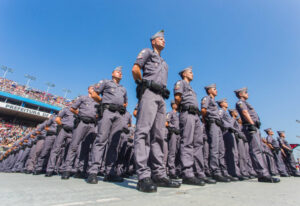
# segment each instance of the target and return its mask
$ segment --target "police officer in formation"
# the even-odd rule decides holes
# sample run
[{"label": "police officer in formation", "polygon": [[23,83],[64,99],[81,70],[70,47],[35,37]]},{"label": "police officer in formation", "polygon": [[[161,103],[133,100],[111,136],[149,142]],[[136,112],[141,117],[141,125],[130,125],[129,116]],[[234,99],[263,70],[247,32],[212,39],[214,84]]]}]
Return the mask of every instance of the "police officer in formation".
[{"label": "police officer in formation", "polygon": [[21,172],[38,175],[43,173],[47,178],[59,173],[62,179],[67,179],[71,176],[78,178],[87,178],[87,183],[98,184],[98,175],[104,175],[104,181],[113,182],[120,182],[136,173],[138,178],[137,189],[142,192],[156,192],[158,187],[164,187],[177,188],[181,186],[180,177],[183,184],[202,186],[219,182],[227,182],[257,178],[259,182],[277,183],[281,180],[271,176],[278,175],[282,177],[300,176],[296,168],[296,162],[290,146],[286,140],[284,131],[278,131],[279,138],[274,138],[274,133],[271,128],[265,130],[267,137],[263,138],[260,132],[260,119],[253,107],[247,102],[248,98],[247,88],[238,89],[234,91],[237,98],[236,109],[230,109],[226,99],[215,100],[218,93],[215,83],[205,87],[206,95],[199,106],[197,95],[191,85],[193,78],[192,67],[187,67],[179,73],[181,80],[176,82],[173,89],[175,99],[171,103],[172,111],[166,114],[166,108],[165,99],[169,98],[170,93],[167,87],[168,65],[160,55],[165,46],[164,31],[160,30],[150,38],[151,48],[144,49],[139,53],[132,69],[133,77],[137,85],[136,89],[138,102],[132,114],[136,117],[136,127],[132,123],[132,116],[126,109],[128,104],[127,91],[120,83],[122,79],[122,67],[118,67],[113,70],[111,80],[103,80],[88,88],[88,95],[79,97],[57,114],[52,116],[16,142],[0,158],[0,172]]},{"label": "police officer in formation", "polygon": [[162,30],[153,35],[150,40],[153,49],[143,49],[138,55],[135,63],[132,69],[133,78],[137,84],[137,96],[139,100],[138,106],[136,127],[134,143],[134,152],[136,164],[136,170],[138,177],[138,182],[137,189],[143,192],[157,192],[157,186],[168,187],[180,187],[179,183],[172,180],[167,176],[164,160],[163,148],[164,144],[164,130],[166,119],[166,108],[165,101],[169,96],[170,91],[166,88],[168,73],[168,65],[161,56],[161,53],[165,46],[164,31]]}]

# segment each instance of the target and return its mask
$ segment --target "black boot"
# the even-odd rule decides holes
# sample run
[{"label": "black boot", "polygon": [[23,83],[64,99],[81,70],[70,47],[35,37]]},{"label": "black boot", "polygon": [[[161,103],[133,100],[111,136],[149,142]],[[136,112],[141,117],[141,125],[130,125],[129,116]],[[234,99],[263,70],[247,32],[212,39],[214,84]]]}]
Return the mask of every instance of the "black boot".
[{"label": "black boot", "polygon": [[139,190],[139,191],[148,193],[157,192],[157,187],[153,182],[151,178],[145,178],[143,179],[138,181],[137,186],[137,190]]},{"label": "black boot", "polygon": [[34,170],[33,175],[38,175],[42,174],[42,171],[35,171]]},{"label": "black boot", "polygon": [[32,171],[31,170],[27,170],[23,173],[28,174],[32,174]]},{"label": "black boot", "polygon": [[231,176],[232,175],[224,175],[224,177],[230,179],[230,181],[235,182],[235,181],[239,181],[239,178]]},{"label": "black boot", "polygon": [[179,188],[181,185],[182,184],[178,182],[168,178],[167,177],[159,178],[154,177],[153,180],[154,183],[159,187],[164,187],[175,188]]},{"label": "black boot", "polygon": [[213,179],[209,177],[205,177],[203,178],[199,178],[202,179],[205,183],[210,184],[216,184],[217,183],[216,180]]},{"label": "black boot", "polygon": [[281,174],[280,177],[290,177],[290,175],[286,174]]},{"label": "black boot", "polygon": [[62,173],[61,178],[61,179],[66,180],[70,178],[70,172],[66,171]]},{"label": "black boot", "polygon": [[291,176],[297,177],[300,177],[300,173],[295,173]]},{"label": "black boot", "polygon": [[205,181],[196,177],[183,177],[183,179],[182,184],[195,185],[199,186],[203,186],[205,185]]},{"label": "black boot", "polygon": [[116,175],[105,175],[103,181],[112,182],[122,182],[125,180],[121,177]]},{"label": "black boot", "polygon": [[179,179],[179,177],[177,175],[171,174],[169,176],[170,179]]},{"label": "black boot", "polygon": [[54,173],[52,172],[46,172],[45,177],[52,177]]},{"label": "black boot", "polygon": [[237,178],[241,181],[249,180],[249,178],[245,176],[237,176]]},{"label": "black boot", "polygon": [[90,184],[98,184],[98,179],[97,174],[89,174],[87,179],[86,182]]},{"label": "black boot", "polygon": [[280,181],[280,179],[278,178],[274,178],[270,176],[266,176],[268,177],[262,177],[258,178],[258,182],[274,183],[279,183]]},{"label": "black boot", "polygon": [[86,179],[87,178],[87,174],[83,172],[76,172],[73,177],[76,178],[82,179]]},{"label": "black boot", "polygon": [[232,181],[228,178],[220,175],[214,175],[213,178],[214,179],[218,182],[226,182],[227,183]]}]

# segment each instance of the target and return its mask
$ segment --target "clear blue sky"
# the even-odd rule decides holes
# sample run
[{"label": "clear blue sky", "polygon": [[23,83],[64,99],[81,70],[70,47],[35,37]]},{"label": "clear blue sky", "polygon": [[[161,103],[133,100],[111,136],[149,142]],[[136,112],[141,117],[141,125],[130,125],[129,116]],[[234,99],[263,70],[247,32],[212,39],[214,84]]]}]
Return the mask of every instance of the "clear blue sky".
[{"label": "clear blue sky", "polygon": [[257,110],[261,118],[264,128],[270,127],[286,131],[290,142],[300,142],[296,135],[300,135],[300,125],[294,121],[300,118],[299,104],[300,100],[299,86],[300,68],[300,2],[296,0],[202,0],[154,0],[150,1],[130,0],[99,1],[95,0],[70,1],[54,0],[49,1],[31,0],[22,1],[10,0],[0,0],[0,65],[7,65],[16,71],[6,77],[25,84],[24,74],[28,73],[38,77],[31,85],[36,88],[46,90],[45,82],[50,81],[57,85],[51,92],[63,96],[62,88],[68,88],[72,90],[70,97],[75,97],[79,94],[86,94],[87,86],[103,79],[110,79],[112,69],[119,65],[124,65],[124,78],[121,83],[127,88],[129,96],[129,110],[132,111],[137,101],[135,97],[135,86],[131,74],[131,68],[140,50],[150,46],[149,37],[160,29],[165,29],[166,47],[162,54],[169,66],[168,88],[172,89],[174,84],[180,77],[176,74],[184,67],[193,65],[195,78],[192,84],[198,95],[199,101],[205,94],[203,87],[211,83],[216,83],[219,91],[219,98],[227,97],[232,108],[236,101],[233,90],[245,86],[249,88],[250,97],[249,101]]}]

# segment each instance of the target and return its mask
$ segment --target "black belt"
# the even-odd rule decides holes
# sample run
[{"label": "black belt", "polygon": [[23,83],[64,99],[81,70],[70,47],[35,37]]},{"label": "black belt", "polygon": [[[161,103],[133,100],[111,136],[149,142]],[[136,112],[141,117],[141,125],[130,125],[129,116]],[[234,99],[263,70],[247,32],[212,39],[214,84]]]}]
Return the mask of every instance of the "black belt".
[{"label": "black belt", "polygon": [[47,134],[45,135],[50,136],[56,135],[56,132],[51,131],[47,131]]},{"label": "black belt", "polygon": [[[145,90],[146,89],[148,89],[153,92],[162,96],[164,99],[168,99],[170,95],[170,91],[166,88],[166,86],[157,83],[152,80],[149,80],[144,79],[140,80],[136,80],[136,82],[138,85],[137,92],[138,97],[138,99],[140,99],[139,97],[141,97]],[[140,94],[138,94],[138,93],[142,93]]]},{"label": "black belt", "polygon": [[174,127],[167,127],[167,128],[170,134],[171,133],[172,134],[173,133],[177,135],[181,134],[180,133],[180,130]]},{"label": "black belt", "polygon": [[117,111],[121,114],[123,115],[124,113],[125,115],[126,109],[123,105],[112,104],[104,103],[102,105],[103,109],[107,109],[112,112],[117,112]]},{"label": "black belt", "polygon": [[209,124],[214,123],[218,126],[222,128],[224,127],[224,126],[221,120],[217,119],[208,119],[208,123],[211,123]]},{"label": "black belt", "polygon": [[96,123],[96,120],[94,118],[88,117],[78,116],[80,120],[86,124],[95,123]]},{"label": "black belt", "polygon": [[64,130],[68,133],[72,132],[73,128],[65,125],[62,126]]},{"label": "black belt", "polygon": [[179,112],[184,112],[186,111],[190,114],[196,115],[200,115],[201,114],[199,109],[197,108],[199,107],[193,106],[190,105],[190,106],[181,105],[179,109]]}]

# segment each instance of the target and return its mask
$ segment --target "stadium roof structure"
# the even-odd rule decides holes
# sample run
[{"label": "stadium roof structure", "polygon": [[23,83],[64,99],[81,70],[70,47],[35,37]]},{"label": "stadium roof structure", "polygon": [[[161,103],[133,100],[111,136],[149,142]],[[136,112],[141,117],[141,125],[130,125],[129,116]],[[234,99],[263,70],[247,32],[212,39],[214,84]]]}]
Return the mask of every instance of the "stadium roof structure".
[{"label": "stadium roof structure", "polygon": [[23,97],[11,94],[6,92],[0,91],[0,95],[5,97],[14,99],[25,102],[26,103],[34,104],[35,105],[46,108],[57,111],[59,111],[62,109],[59,107],[55,106],[45,103],[35,100],[30,99]]}]

